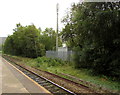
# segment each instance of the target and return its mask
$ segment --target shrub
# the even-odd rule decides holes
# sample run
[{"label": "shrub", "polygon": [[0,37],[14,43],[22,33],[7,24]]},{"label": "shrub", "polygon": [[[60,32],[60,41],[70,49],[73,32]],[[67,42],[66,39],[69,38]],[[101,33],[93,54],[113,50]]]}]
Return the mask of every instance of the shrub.
[{"label": "shrub", "polygon": [[45,64],[49,66],[59,66],[67,63],[61,60],[62,59],[54,58],[56,59],[43,57],[39,57],[34,60],[38,63],[36,64]]}]

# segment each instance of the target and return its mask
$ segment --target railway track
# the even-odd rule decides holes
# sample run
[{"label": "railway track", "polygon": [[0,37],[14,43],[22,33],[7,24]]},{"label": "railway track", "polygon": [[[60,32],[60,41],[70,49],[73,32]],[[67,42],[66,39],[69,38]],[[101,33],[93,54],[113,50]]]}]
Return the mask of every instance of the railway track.
[{"label": "railway track", "polygon": [[[91,93],[96,94],[101,92],[96,92],[92,90],[88,87],[82,84],[77,83],[67,79],[63,78],[52,73],[36,69],[37,68],[29,69],[31,68],[26,68],[25,66],[18,64],[17,65],[14,59],[7,56],[3,56],[4,58],[10,62],[14,63],[13,65],[23,72],[25,74],[35,81],[42,86],[52,93],[54,94],[59,93],[57,94],[62,93],[66,95],[78,95],[75,93]],[[64,80],[63,83],[64,84],[68,84],[70,83],[71,84],[72,82],[73,86],[74,87],[68,87],[68,88],[63,86],[59,86],[62,84],[55,84],[57,83],[56,81],[54,82],[50,80],[55,78],[59,81]],[[44,77],[35,72],[34,69],[38,71],[40,71],[40,73],[45,73],[43,74],[47,76]],[[72,88],[77,89],[77,91],[73,90],[70,89],[70,90],[67,89]],[[50,77],[50,79],[45,77],[48,76]],[[82,90],[80,89],[79,91],[79,88],[82,88]]]},{"label": "railway track", "polygon": [[[59,93],[66,95],[77,95],[75,93],[59,85],[44,77],[39,75],[36,73],[27,69],[26,68],[19,65],[15,63],[13,64],[11,65],[13,65],[21,71],[26,75],[32,79],[45,88],[53,94],[61,94]],[[6,57],[5,59],[10,62],[12,61],[10,59],[9,61]]]}]

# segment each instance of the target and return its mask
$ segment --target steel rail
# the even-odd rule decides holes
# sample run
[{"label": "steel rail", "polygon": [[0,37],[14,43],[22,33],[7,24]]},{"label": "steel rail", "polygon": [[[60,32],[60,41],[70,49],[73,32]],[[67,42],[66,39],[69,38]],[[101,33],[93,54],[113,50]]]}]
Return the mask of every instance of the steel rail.
[{"label": "steel rail", "polygon": [[[13,64],[18,65],[16,66],[14,66],[18,68],[20,71],[20,69],[21,68],[23,69],[24,69],[29,72],[40,78],[41,78],[47,81],[48,82],[49,82],[54,85],[58,87],[71,94],[76,95],[77,95],[77,94],[65,88],[54,82],[42,76],[41,76],[34,72],[29,70],[29,69],[26,68],[18,64],[17,64],[9,59],[8,59],[4,57],[4,59],[8,60],[10,62],[15,63]],[[19,68],[17,67],[18,66],[19,66],[20,68]],[[23,71],[21,72],[25,73]],[[29,75],[28,77],[30,77]]]}]

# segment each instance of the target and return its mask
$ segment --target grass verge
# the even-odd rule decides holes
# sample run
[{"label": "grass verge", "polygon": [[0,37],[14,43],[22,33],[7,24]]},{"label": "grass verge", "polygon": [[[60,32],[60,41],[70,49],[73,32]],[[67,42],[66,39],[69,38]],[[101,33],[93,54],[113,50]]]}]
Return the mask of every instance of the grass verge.
[{"label": "grass verge", "polygon": [[30,58],[19,57],[17,56],[11,56],[13,57],[21,60],[20,63],[21,64],[23,64],[33,67],[44,70],[44,71],[48,71],[53,73],[56,74],[57,74],[64,77],[68,78],[70,78],[62,75],[60,74],[63,73],[71,75],[81,79],[97,85],[100,87],[100,86],[114,91],[116,92],[120,92],[120,82],[116,81],[112,81],[112,80],[105,76],[95,76],[91,75],[90,70],[84,69],[78,69],[74,68],[74,64],[73,63],[63,62],[63,61],[58,59],[54,59],[43,57],[39,57],[34,59]]}]

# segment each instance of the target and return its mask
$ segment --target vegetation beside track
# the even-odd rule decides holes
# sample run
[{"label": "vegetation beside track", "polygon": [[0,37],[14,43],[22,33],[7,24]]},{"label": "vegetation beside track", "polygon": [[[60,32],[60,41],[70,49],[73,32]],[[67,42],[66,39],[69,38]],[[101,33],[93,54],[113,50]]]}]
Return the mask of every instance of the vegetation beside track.
[{"label": "vegetation beside track", "polygon": [[17,62],[20,64],[24,64],[29,66],[34,67],[38,69],[41,69],[45,71],[48,71],[61,76],[72,80],[73,79],[68,76],[63,75],[62,73],[68,74],[81,79],[97,85],[99,87],[107,88],[108,89],[112,90],[116,92],[120,92],[120,82],[114,81],[112,79],[105,76],[94,76],[92,75],[90,70],[84,69],[78,69],[74,68],[74,63],[65,62],[59,59],[53,59],[44,57],[40,57],[33,59],[34,58],[29,58],[14,56],[10,56],[12,57],[20,60],[22,60]]},{"label": "vegetation beside track", "polygon": [[[55,73],[60,75],[64,77],[66,77],[64,74],[60,74],[63,73],[68,74],[79,78],[102,86],[113,90],[120,91],[120,31],[119,33],[120,27],[119,28],[120,22],[120,1],[116,2],[117,1],[113,2],[98,2],[90,3],[92,2],[87,2],[72,4],[71,8],[67,11],[65,16],[62,21],[64,23],[64,27],[61,32],[58,32],[58,46],[61,46],[62,42],[66,43],[67,47],[71,50],[75,52],[73,60],[74,58],[74,63],[64,62],[58,59],[52,59],[44,57],[42,56],[45,56],[45,51],[54,50],[58,48],[55,48],[56,44],[56,31],[51,28],[46,28],[44,32],[40,28],[36,28],[36,26],[32,24],[33,25],[22,26],[20,23],[16,25],[16,27],[13,34],[8,36],[3,46],[3,53],[18,56],[24,56],[22,57],[15,57],[21,60],[23,60],[19,62],[27,65]],[[22,58],[24,57],[30,57],[28,58]],[[69,78],[67,75],[67,78],[71,79]]]},{"label": "vegetation beside track", "polygon": [[[58,33],[58,46],[60,47],[62,43],[66,43],[68,50],[70,50],[74,51],[74,61],[76,68],[82,69],[80,68],[82,68],[91,70],[94,75],[102,75],[106,76],[111,77],[115,80],[120,80],[120,31],[119,33],[120,27],[119,28],[120,22],[120,1],[116,2],[98,2],[90,3],[92,2],[87,2],[72,4],[71,8],[67,11],[65,16],[62,21],[64,24],[64,28],[60,31]],[[45,52],[57,49],[56,46],[56,31],[51,28],[46,28],[44,32],[39,28],[37,28],[34,24],[30,25],[24,26],[19,23],[20,24],[17,24],[13,34],[8,36],[3,46],[3,52],[7,54],[26,57],[33,58],[35,58],[45,56]]]}]

